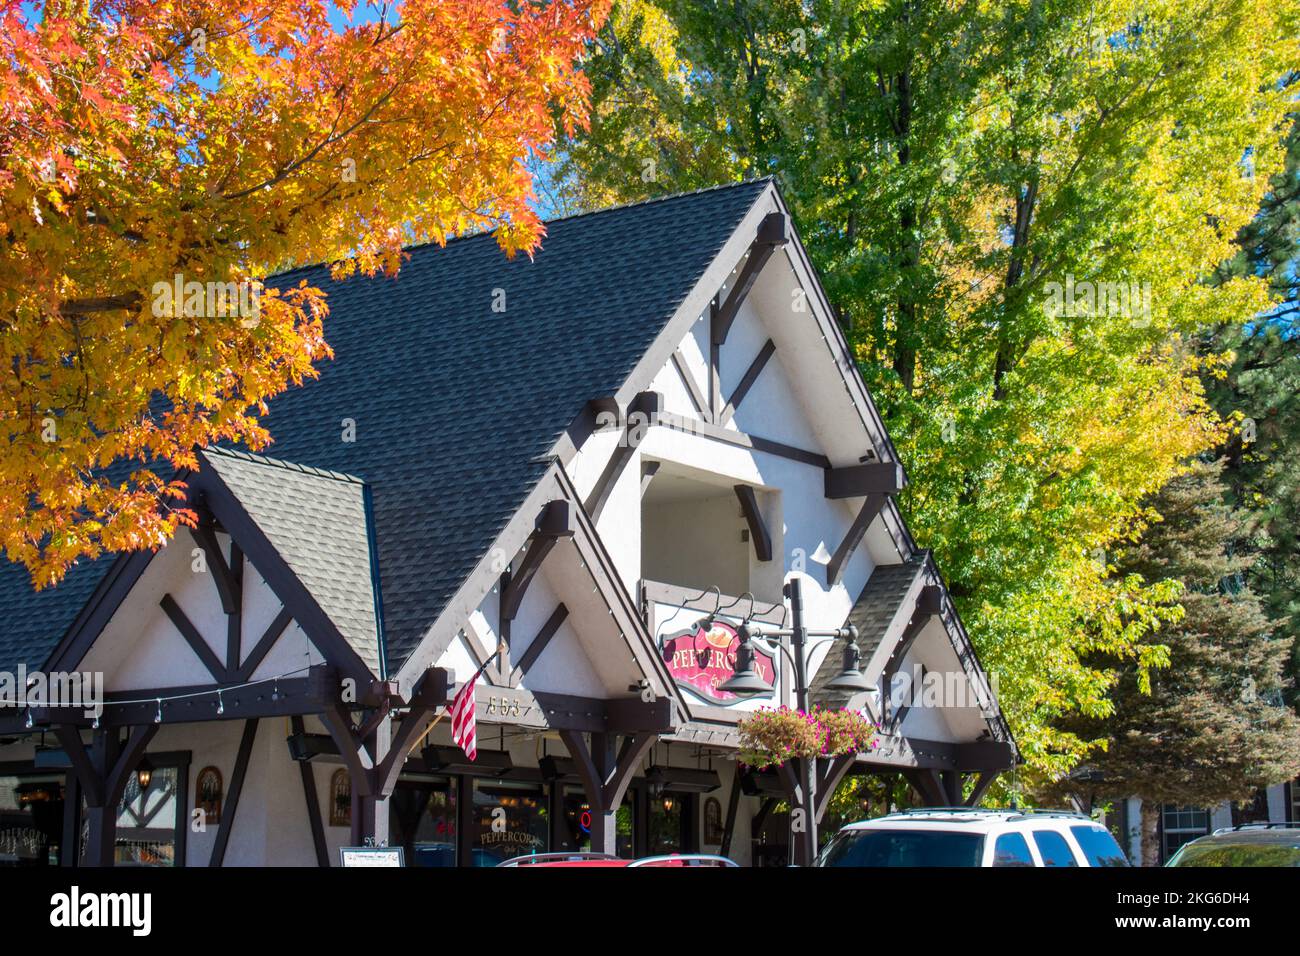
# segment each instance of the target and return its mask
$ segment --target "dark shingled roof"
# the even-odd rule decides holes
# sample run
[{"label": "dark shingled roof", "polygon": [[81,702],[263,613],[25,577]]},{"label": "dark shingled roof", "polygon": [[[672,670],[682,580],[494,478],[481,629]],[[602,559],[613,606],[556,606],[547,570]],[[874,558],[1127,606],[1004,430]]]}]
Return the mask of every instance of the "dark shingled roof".
[{"label": "dark shingled roof", "polygon": [[[893,621],[918,575],[925,571],[926,553],[922,552],[909,561],[896,565],[877,565],[850,612],[848,622],[858,628],[858,645],[864,666],[871,659]],[[822,662],[810,688],[814,701],[839,701],[846,699],[848,695],[826,689],[826,684],[838,674],[843,666],[842,657],[845,641],[836,641]]]},{"label": "dark shingled roof", "polygon": [[[265,422],[276,442],[267,450],[278,459],[356,476],[371,488],[378,544],[387,663],[394,671],[408,656],[547,467],[543,456],[591,398],[616,392],[769,182],[760,180],[553,221],[533,261],[523,254],[509,261],[487,234],[412,249],[397,279],[357,277],[334,283],[323,266],[297,270],[280,277],[284,284],[304,279],[328,291],[330,310],[324,329],[337,357],[321,364],[321,377],[274,399]],[[112,565],[112,556],[74,567],[60,586],[34,595],[23,569],[0,563],[0,668],[41,665]],[[344,441],[345,419],[355,424],[355,441]],[[491,309],[503,293],[505,312]]]},{"label": "dark shingled roof", "polygon": [[379,627],[376,614],[364,483],[351,476],[304,467],[238,451],[209,448],[202,455],[224,483],[364,663],[375,673],[380,673]]}]

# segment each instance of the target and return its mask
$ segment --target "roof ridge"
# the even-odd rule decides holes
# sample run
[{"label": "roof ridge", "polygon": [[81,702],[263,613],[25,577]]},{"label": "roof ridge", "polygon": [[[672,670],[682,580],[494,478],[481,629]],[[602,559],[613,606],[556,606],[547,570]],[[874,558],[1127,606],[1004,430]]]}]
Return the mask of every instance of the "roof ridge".
[{"label": "roof ridge", "polygon": [[209,445],[200,450],[203,455],[213,454],[243,460],[251,463],[281,468],[310,475],[354,484],[365,485],[365,479],[345,473],[315,467],[240,450],[213,445]]},{"label": "roof ridge", "polygon": [[[559,223],[675,200],[683,199],[734,188],[762,183],[775,182],[775,175],[769,174],[764,176],[716,184],[691,190],[639,199],[543,220],[544,225]],[[490,231],[463,233],[449,238],[441,244],[433,240],[401,246],[401,252],[410,252],[431,247],[446,248],[454,243],[493,236]],[[329,262],[316,262],[296,266],[266,275],[266,279],[278,278],[313,269],[328,268]]]}]

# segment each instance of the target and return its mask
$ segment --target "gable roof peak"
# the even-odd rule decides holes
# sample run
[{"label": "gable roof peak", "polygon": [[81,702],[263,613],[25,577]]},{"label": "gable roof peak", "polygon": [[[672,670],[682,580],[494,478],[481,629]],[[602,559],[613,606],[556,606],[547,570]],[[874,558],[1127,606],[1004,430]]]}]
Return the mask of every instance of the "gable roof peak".
[{"label": "gable roof peak", "polygon": [[304,465],[282,459],[274,458],[250,452],[213,445],[209,445],[200,450],[200,455],[206,458],[216,455],[260,465],[280,468],[316,477],[363,485],[367,482],[363,478],[341,472]]}]

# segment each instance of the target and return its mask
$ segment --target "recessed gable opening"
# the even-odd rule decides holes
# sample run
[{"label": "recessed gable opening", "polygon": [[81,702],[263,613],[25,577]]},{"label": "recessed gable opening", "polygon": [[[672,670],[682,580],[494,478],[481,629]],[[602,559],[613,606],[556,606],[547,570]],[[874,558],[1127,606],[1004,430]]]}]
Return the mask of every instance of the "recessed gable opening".
[{"label": "recessed gable opening", "polygon": [[701,591],[714,588],[726,596],[749,593],[766,600],[780,600],[780,567],[772,557],[780,542],[774,542],[771,529],[779,527],[779,497],[761,489],[701,480],[663,464],[652,479],[642,500],[642,578]]}]

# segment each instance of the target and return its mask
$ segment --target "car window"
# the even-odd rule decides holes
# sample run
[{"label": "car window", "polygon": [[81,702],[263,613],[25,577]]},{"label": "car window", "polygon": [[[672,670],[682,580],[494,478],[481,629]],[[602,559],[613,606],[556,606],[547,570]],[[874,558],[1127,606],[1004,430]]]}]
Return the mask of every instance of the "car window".
[{"label": "car window", "polygon": [[842,831],[827,845],[817,865],[825,867],[977,867],[981,865],[984,843],[983,835],[939,830],[857,829]]},{"label": "car window", "polygon": [[1216,842],[1212,841],[1203,843],[1199,841],[1184,844],[1167,865],[1173,867],[1300,867],[1300,846],[1288,844],[1247,844],[1231,842]]},{"label": "car window", "polygon": [[1078,865],[1065,837],[1058,832],[1047,830],[1036,830],[1031,834],[1045,867],[1074,867]]},{"label": "car window", "polygon": [[1127,867],[1129,863],[1123,852],[1108,831],[1099,826],[1078,825],[1069,827],[1091,867]]},{"label": "car window", "polygon": [[1033,867],[1034,863],[1027,843],[1021,833],[1011,832],[999,836],[994,847],[994,858],[992,866],[997,867]]}]

